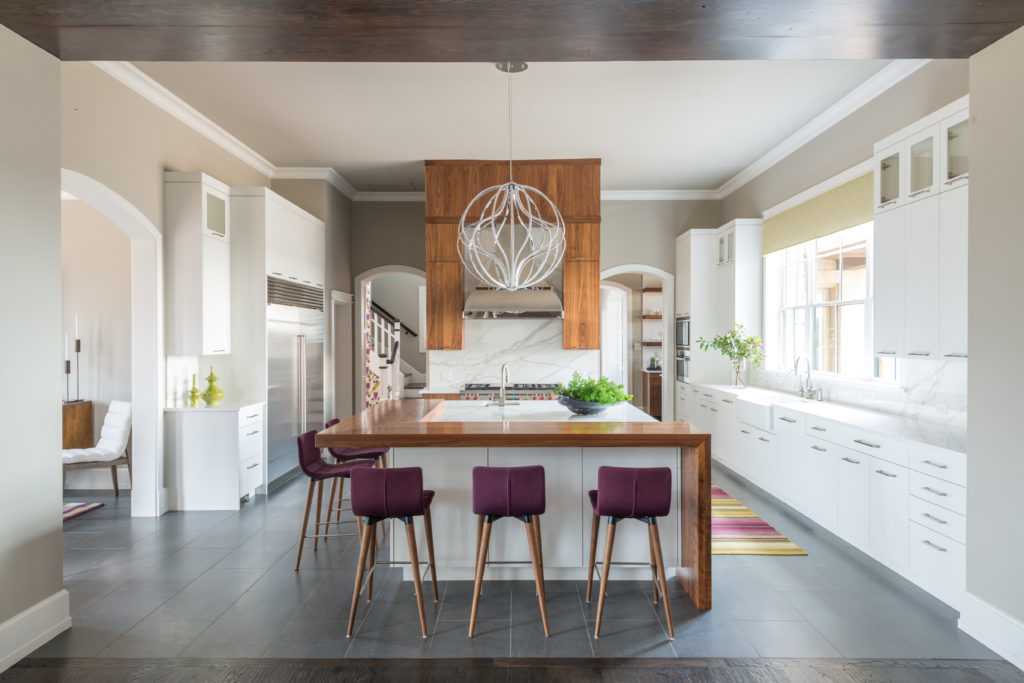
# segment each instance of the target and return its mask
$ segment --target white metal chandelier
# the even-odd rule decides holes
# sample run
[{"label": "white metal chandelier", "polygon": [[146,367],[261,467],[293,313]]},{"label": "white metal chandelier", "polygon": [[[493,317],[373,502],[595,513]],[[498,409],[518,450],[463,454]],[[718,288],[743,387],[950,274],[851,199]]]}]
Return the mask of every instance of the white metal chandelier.
[{"label": "white metal chandelier", "polygon": [[[511,75],[527,69],[526,62],[498,62],[495,67],[508,74],[508,122],[509,182],[487,188],[474,197],[463,212],[459,225],[459,255],[466,268],[481,281],[490,286],[511,291],[532,287],[546,279],[561,263],[565,248],[565,228],[563,218],[554,203],[541,191],[533,187],[514,182],[512,175],[511,132]],[[475,206],[479,208],[479,218],[467,224],[467,220]],[[542,211],[550,213],[552,220],[542,217]]]}]

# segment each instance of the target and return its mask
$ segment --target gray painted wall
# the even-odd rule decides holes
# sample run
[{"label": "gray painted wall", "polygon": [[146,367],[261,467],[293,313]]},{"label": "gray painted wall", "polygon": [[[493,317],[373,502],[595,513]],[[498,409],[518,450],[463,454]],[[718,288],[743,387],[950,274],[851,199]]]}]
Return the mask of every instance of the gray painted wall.
[{"label": "gray painted wall", "polygon": [[[0,251],[0,289],[8,294],[0,298],[0,317],[5,327],[0,337],[0,375],[7,390],[0,393],[0,417],[4,435],[0,458],[0,496],[4,512],[0,519],[0,623],[62,590],[61,455],[62,339],[61,335],[60,78],[60,61],[0,25],[0,91],[5,95],[0,111],[0,210],[3,247]],[[26,283],[31,284],[31,295],[24,295]]]},{"label": "gray painted wall", "polygon": [[425,270],[425,204],[421,202],[354,202],[353,207],[353,246],[352,269],[353,277],[373,268],[391,265],[401,265],[410,266],[421,270]]},{"label": "gray painted wall", "polygon": [[724,222],[721,218],[721,201],[602,201],[601,254],[601,270],[625,264],[642,264],[658,267],[670,273],[675,273],[675,238],[684,231],[693,228],[716,228]]},{"label": "gray painted wall", "polygon": [[1024,368],[1017,357],[1016,341],[1024,337],[1024,310],[1017,299],[1024,288],[1024,273],[1019,264],[1024,248],[1024,202],[1021,197],[1021,181],[1024,176],[1024,136],[1021,132],[1024,108],[1024,29],[1020,29],[970,58],[971,127],[969,220],[970,232],[969,271],[969,334],[971,354],[968,388],[970,407],[968,466],[968,553],[967,591],[1016,618],[1024,621],[1024,592],[1020,581],[1024,558],[1024,531],[1017,522],[1016,506],[1024,479],[1024,452],[1019,435],[1021,399],[1020,387],[1024,382]]}]

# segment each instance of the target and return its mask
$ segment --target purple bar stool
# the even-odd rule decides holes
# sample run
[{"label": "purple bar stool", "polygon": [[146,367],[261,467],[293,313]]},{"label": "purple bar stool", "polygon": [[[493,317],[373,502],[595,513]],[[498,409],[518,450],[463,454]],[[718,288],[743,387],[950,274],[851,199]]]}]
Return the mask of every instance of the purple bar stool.
[{"label": "purple bar stool", "polygon": [[[340,463],[359,460],[369,460],[377,467],[388,468],[387,458],[390,448],[385,447],[359,448],[327,447],[328,452]],[[342,510],[343,511],[344,478],[336,478],[332,483],[327,517],[328,521],[327,532],[333,516],[335,523],[340,523]],[[334,418],[325,423],[325,429],[340,423],[340,419]],[[381,541],[385,537],[386,525],[381,525]]]},{"label": "purple bar stool", "polygon": [[524,522],[534,572],[538,598],[545,636],[550,636],[545,597],[540,525],[539,516],[545,512],[545,472],[543,466],[507,467],[473,467],[473,511],[478,517],[477,542],[477,557],[473,601],[468,635],[473,638],[491,530],[493,522],[504,517],[513,517]]},{"label": "purple bar stool", "polygon": [[650,565],[657,578],[653,599],[658,602],[659,590],[664,607],[670,639],[675,639],[669,603],[667,599],[667,587],[657,522],[657,517],[668,515],[671,507],[671,469],[666,467],[654,468],[635,468],[603,466],[598,469],[598,489],[589,491],[593,514],[586,601],[591,602],[592,582],[595,564],[599,519],[602,515],[608,517],[604,557],[600,579],[599,596],[594,638],[599,638],[616,526],[621,519],[636,519],[648,524],[650,551]]},{"label": "purple bar stool", "polygon": [[418,555],[413,518],[423,515],[434,602],[438,602],[438,595],[430,510],[435,491],[423,489],[422,468],[412,467],[382,469],[365,467],[353,471],[351,494],[352,513],[363,518],[361,544],[346,637],[351,637],[367,563],[369,564],[368,601],[372,600],[372,578],[376,564],[373,552],[376,547],[376,525],[386,519],[400,519],[405,523],[410,562],[383,562],[379,564],[409,564],[412,570],[423,638],[428,635],[423,599]]},{"label": "purple bar stool", "polygon": [[[330,536],[329,532],[330,521],[320,524],[323,490],[323,480],[328,479],[334,480],[348,478],[353,470],[373,467],[373,462],[369,460],[356,460],[339,464],[328,463],[321,456],[320,449],[315,446],[316,430],[311,430],[297,437],[298,458],[301,470],[309,479],[309,484],[295,569],[297,571],[300,565],[304,542],[308,538],[314,538],[314,552],[318,549],[319,540]],[[314,533],[311,535],[307,533],[311,506],[315,489],[316,491],[316,517]],[[323,533],[319,532],[322,525],[326,527]],[[329,511],[327,520],[331,520]],[[351,534],[334,534],[338,535],[353,535]]]}]

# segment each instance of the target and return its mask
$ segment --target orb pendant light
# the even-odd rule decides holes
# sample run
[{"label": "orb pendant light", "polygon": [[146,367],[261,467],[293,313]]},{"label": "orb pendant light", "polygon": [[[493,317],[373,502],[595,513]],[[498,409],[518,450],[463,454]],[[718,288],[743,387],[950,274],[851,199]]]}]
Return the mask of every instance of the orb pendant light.
[{"label": "orb pendant light", "polygon": [[[460,257],[467,270],[488,286],[511,291],[528,288],[542,283],[561,263],[565,248],[565,228],[563,218],[554,203],[541,190],[515,182],[512,175],[511,134],[511,74],[526,70],[527,64],[520,62],[500,62],[495,67],[508,74],[508,110],[509,182],[487,188],[476,195],[467,206],[460,219],[458,244]],[[467,222],[468,217],[478,215],[475,221]]]}]

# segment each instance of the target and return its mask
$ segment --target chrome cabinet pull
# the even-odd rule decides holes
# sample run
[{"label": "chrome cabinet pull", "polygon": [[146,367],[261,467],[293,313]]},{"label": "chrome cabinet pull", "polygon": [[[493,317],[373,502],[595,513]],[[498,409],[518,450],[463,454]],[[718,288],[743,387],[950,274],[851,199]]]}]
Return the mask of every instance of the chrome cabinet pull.
[{"label": "chrome cabinet pull", "polygon": [[950,179],[943,183],[948,186],[953,184],[962,180],[966,180],[970,174],[965,173]]},{"label": "chrome cabinet pull", "polygon": [[245,435],[247,436],[251,436],[259,434],[259,430],[257,430],[255,431],[249,432]]},{"label": "chrome cabinet pull", "polygon": [[931,188],[926,188],[921,190],[920,190],[909,195],[908,194],[908,198],[910,198],[923,194],[931,192]]},{"label": "chrome cabinet pull", "polygon": [[702,395],[706,397],[711,398],[714,396],[708,393],[703,393]]},{"label": "chrome cabinet pull", "polygon": [[896,351],[876,351],[877,355],[896,355]]},{"label": "chrome cabinet pull", "polygon": [[708,407],[704,404],[699,404],[699,407],[702,408],[706,408]]},{"label": "chrome cabinet pull", "polygon": [[946,548],[940,546],[926,539],[922,541],[922,543],[932,548],[941,552],[948,552]]},{"label": "chrome cabinet pull", "polygon": [[890,478],[897,478],[898,475],[886,472],[886,471],[880,469],[875,471],[877,473]]},{"label": "chrome cabinet pull", "polygon": [[927,459],[920,462],[943,470],[948,469],[947,465],[941,463],[937,463]]},{"label": "chrome cabinet pull", "polygon": [[854,442],[855,443],[869,447],[874,448],[879,448],[882,447],[878,444],[871,443],[860,439],[855,439]]},{"label": "chrome cabinet pull", "polygon": [[878,208],[883,208],[898,201],[898,198],[896,198],[883,203],[879,205],[878,204]]},{"label": "chrome cabinet pull", "polygon": [[708,409],[712,412],[716,412],[717,414],[718,410],[715,408],[712,407]]},{"label": "chrome cabinet pull", "polygon": [[751,432],[747,430],[741,429],[741,433],[750,435],[748,434],[752,433]]},{"label": "chrome cabinet pull", "polygon": [[759,436],[758,439],[763,442],[769,442],[769,439],[762,437]]},{"label": "chrome cabinet pull", "polygon": [[827,452],[827,449],[816,445],[812,445],[811,448],[814,450],[821,452]]},{"label": "chrome cabinet pull", "polygon": [[909,352],[907,355],[909,356],[926,357],[931,355],[931,352],[923,351],[917,351],[913,352]]},{"label": "chrome cabinet pull", "polygon": [[211,353],[223,353],[227,350],[225,349],[213,349],[212,348]]},{"label": "chrome cabinet pull", "polygon": [[790,423],[796,423],[795,419],[782,416],[780,416],[779,419],[785,422]]},{"label": "chrome cabinet pull", "polygon": [[969,354],[965,353],[948,353],[943,356],[949,358],[967,358]]},{"label": "chrome cabinet pull", "polygon": [[816,431],[825,432],[827,431],[827,429],[822,427],[816,426],[812,426],[811,429]]},{"label": "chrome cabinet pull", "polygon": [[947,497],[948,493],[934,489],[929,486],[925,486],[921,489],[942,497]]},{"label": "chrome cabinet pull", "polygon": [[722,399],[722,402],[725,403],[732,404],[733,402],[732,400],[726,399]]},{"label": "chrome cabinet pull", "polygon": [[250,470],[255,468],[259,466],[259,463],[254,463],[246,468],[246,470]]},{"label": "chrome cabinet pull", "polygon": [[949,523],[947,521],[936,517],[927,512],[922,514],[922,516],[944,525]]},{"label": "chrome cabinet pull", "polygon": [[852,464],[861,464],[861,461],[849,458],[850,457],[843,457],[842,460]]},{"label": "chrome cabinet pull", "polygon": [[246,416],[246,419],[251,419],[255,418],[259,416],[259,413],[255,414]]}]

